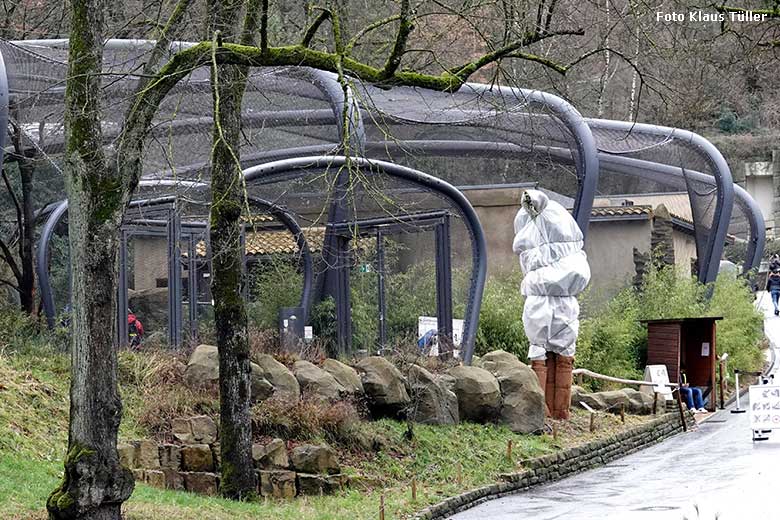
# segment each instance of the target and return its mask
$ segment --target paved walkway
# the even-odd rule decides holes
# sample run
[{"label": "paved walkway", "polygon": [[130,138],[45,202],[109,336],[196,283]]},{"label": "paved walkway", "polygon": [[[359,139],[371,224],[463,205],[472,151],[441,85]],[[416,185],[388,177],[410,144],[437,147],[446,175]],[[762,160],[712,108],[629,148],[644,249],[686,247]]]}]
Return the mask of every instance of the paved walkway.
[{"label": "paved walkway", "polygon": [[[752,518],[780,520],[780,430],[770,434],[770,441],[753,443],[747,414],[731,414],[728,409],[716,413],[695,431],[679,435],[667,441],[599,468],[523,493],[490,501],[453,516],[452,520],[555,520],[746,520]],[[760,294],[756,305],[765,312],[765,331],[778,357],[775,366],[776,380],[780,381],[780,317],[773,316],[768,294],[762,299]]]}]

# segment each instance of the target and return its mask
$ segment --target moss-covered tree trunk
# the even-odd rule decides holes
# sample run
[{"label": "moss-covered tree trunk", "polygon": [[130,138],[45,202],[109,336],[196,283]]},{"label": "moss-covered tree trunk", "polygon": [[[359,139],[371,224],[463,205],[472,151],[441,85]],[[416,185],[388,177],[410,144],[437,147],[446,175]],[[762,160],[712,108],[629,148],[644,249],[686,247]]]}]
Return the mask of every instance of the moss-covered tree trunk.
[{"label": "moss-covered tree trunk", "polygon": [[120,505],[132,494],[133,480],[130,471],[120,466],[116,448],[117,436],[122,410],[116,379],[116,273],[118,266],[117,232],[127,194],[113,163],[103,153],[99,108],[102,61],[104,1],[99,0],[71,0],[71,32],[68,75],[65,98],[65,169],[69,203],[69,231],[74,313],[71,346],[72,377],[71,381],[69,439],[63,480],[46,501],[51,519],[120,520]]},{"label": "moss-covered tree trunk", "polygon": [[[252,438],[250,408],[250,366],[246,307],[242,296],[243,278],[241,240],[241,218],[244,196],[240,162],[241,106],[246,83],[247,68],[233,65],[220,65],[212,68],[215,125],[212,158],[212,200],[210,220],[210,232],[213,272],[212,285],[220,371],[220,428],[221,466],[220,493],[229,498],[246,498],[256,493],[257,485],[251,455]],[[219,31],[225,41],[234,40],[242,1],[215,2],[210,5],[214,31]]]}]

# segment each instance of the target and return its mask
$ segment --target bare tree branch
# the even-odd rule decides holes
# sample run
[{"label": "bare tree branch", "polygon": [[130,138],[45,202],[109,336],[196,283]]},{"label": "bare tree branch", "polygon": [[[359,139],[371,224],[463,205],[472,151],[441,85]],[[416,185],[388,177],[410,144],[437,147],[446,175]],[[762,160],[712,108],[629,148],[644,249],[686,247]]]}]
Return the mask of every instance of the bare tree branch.
[{"label": "bare tree branch", "polygon": [[585,34],[584,29],[572,29],[549,32],[537,32],[525,35],[523,38],[514,41],[492,52],[486,54],[474,61],[450,69],[450,72],[460,78],[468,77],[478,70],[489,64],[505,58],[519,50],[521,48],[554,36],[569,35],[577,35],[581,36]]},{"label": "bare tree branch", "polygon": [[380,76],[383,79],[391,77],[396,71],[400,65],[406,46],[409,36],[414,27],[410,19],[412,13],[409,0],[401,0],[399,19],[399,25],[393,47],[388,57]]},{"label": "bare tree branch", "polygon": [[395,15],[373,22],[359,31],[350,39],[345,47],[345,55],[347,56],[351,55],[351,52],[356,43],[364,36],[368,33],[390,23],[400,19],[400,15]]},{"label": "bare tree branch", "polygon": [[165,25],[161,28],[154,47],[143,69],[143,75],[152,75],[160,61],[168,50],[171,42],[176,38],[176,34],[181,26],[181,23],[187,10],[191,5],[193,0],[179,0]]},{"label": "bare tree branch", "polygon": [[301,42],[301,46],[306,48],[310,47],[312,40],[323,23],[331,18],[332,12],[328,9],[317,7],[321,12],[307,29]]}]

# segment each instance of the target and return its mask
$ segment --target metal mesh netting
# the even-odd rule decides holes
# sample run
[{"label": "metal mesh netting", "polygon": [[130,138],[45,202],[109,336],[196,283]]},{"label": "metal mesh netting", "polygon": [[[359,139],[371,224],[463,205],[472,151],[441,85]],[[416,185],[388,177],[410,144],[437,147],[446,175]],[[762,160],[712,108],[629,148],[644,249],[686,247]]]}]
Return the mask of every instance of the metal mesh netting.
[{"label": "metal mesh netting", "polygon": [[[695,233],[698,258],[706,258],[709,254],[713,232],[718,223],[718,198],[723,196],[717,189],[716,176],[720,173],[710,154],[691,138],[691,134],[679,130],[645,125],[617,124],[608,121],[588,120],[600,152],[600,164],[602,173],[600,184],[603,193],[632,193],[685,191],[688,195],[691,218]],[[736,204],[730,231],[744,238],[746,230],[745,225],[744,206]],[[616,173],[621,177],[620,181],[613,180]]]},{"label": "metal mesh netting", "polygon": [[386,90],[359,84],[357,97],[364,111],[368,156],[400,163],[426,171],[457,186],[515,183],[533,181],[574,198],[579,186],[579,178],[584,174],[571,130],[544,105],[532,101],[518,93],[508,95],[497,91],[484,91],[466,86],[455,94],[440,93],[402,87]]},{"label": "metal mesh netting", "polygon": [[[349,135],[349,152],[413,167],[462,188],[486,185],[531,183],[579,201],[587,175],[586,155],[599,155],[601,175],[598,190],[602,195],[684,190],[689,196],[699,258],[703,258],[717,223],[718,196],[713,177],[721,173],[708,152],[686,137],[691,134],[670,129],[586,119],[597,145],[592,149],[574,129],[572,121],[581,117],[568,106],[569,118],[543,94],[483,85],[467,85],[455,94],[402,87],[383,89],[352,80],[350,84],[356,107],[356,128]],[[264,68],[251,71],[243,106],[242,166],[246,167],[284,158],[339,153],[342,134],[336,117],[341,118],[344,100],[336,76],[303,68]],[[195,70],[171,91],[158,110],[145,150],[143,169],[145,182],[135,197],[153,198],[176,193],[183,224],[190,220],[206,220],[205,192],[198,186],[179,182],[185,180],[208,183],[212,139],[212,100],[209,68]],[[11,120],[24,134],[25,145],[40,151],[39,159],[52,165],[35,180],[52,201],[64,196],[61,180],[53,182],[63,145],[63,99],[67,65],[67,41],[57,42],[0,42],[11,91]],[[347,218],[355,220],[447,210],[449,204],[434,193],[387,177],[352,171],[346,203]],[[104,56],[103,127],[107,146],[118,136],[135,87],[154,42],[109,40]],[[297,179],[260,179],[247,187],[250,194],[287,207],[306,229],[325,226],[329,206],[334,200],[334,176],[319,171]],[[467,240],[453,240],[459,258],[471,262]],[[187,44],[172,44],[168,55]],[[185,203],[190,199],[200,201],[201,205]]]},{"label": "metal mesh netting", "polygon": [[[344,195],[348,225],[336,229],[338,233],[349,239],[348,258],[333,258],[328,256],[325,234],[328,226],[328,209],[336,196],[333,187],[342,169],[332,168],[324,171],[312,170],[295,177],[288,176],[270,177],[248,185],[250,195],[274,203],[281,203],[295,216],[305,235],[314,260],[314,276],[319,279],[327,270],[347,266],[350,273],[353,345],[359,348],[373,349],[378,341],[377,287],[379,272],[383,274],[385,287],[387,331],[385,346],[391,346],[402,338],[417,337],[417,315],[435,315],[436,309],[434,239],[435,227],[443,217],[448,219],[453,262],[453,301],[455,318],[462,319],[467,305],[467,290],[473,279],[472,237],[457,207],[441,195],[409,182],[370,170],[354,168],[350,171],[350,188]],[[290,269],[279,265],[280,261],[297,263],[296,255],[282,248],[286,245],[265,234],[257,245],[256,258],[263,257],[267,265],[258,267],[256,282],[261,288],[276,283],[281,285],[289,283]],[[267,321],[268,310],[263,307],[277,303],[259,298],[253,305],[258,316]],[[377,233],[381,233],[384,246],[384,263],[379,265],[377,246]],[[249,227],[247,240],[263,232],[261,227]],[[291,295],[284,303],[289,306],[297,303]],[[320,314],[316,308],[312,312],[315,318]],[[289,235],[288,230],[273,231]]]}]

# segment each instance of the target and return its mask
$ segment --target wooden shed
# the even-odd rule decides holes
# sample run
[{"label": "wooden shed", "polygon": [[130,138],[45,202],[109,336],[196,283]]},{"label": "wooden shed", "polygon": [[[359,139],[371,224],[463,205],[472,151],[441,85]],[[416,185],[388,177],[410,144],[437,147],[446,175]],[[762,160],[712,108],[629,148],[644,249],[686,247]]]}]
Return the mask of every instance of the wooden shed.
[{"label": "wooden shed", "polygon": [[648,332],[647,365],[666,365],[670,382],[678,382],[681,367],[685,369],[689,385],[701,388],[705,398],[709,398],[706,408],[710,411],[715,411],[716,366],[717,362],[716,345],[716,322],[723,317],[704,317],[700,318],[665,319],[657,320],[642,320],[647,324]]}]

